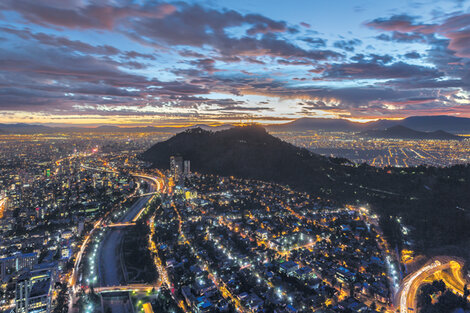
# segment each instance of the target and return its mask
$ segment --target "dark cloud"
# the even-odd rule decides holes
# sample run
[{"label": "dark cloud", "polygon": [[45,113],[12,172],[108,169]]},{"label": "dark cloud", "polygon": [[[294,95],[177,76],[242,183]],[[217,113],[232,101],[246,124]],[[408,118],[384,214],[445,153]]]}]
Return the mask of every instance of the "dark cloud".
[{"label": "dark cloud", "polygon": [[334,47],[350,52],[353,52],[355,49],[355,47],[363,43],[362,42],[362,41],[358,39],[354,39],[350,40],[340,40],[333,43]]},{"label": "dark cloud", "polygon": [[336,59],[341,59],[344,55],[330,50],[305,50],[287,41],[280,39],[273,35],[263,35],[260,39],[245,37],[238,39],[230,38],[226,37],[217,42],[217,46],[220,47],[220,53],[227,55],[259,55],[276,57],[295,58],[302,58],[319,61],[321,60]]},{"label": "dark cloud", "polygon": [[291,60],[283,59],[279,59],[276,61],[280,64],[287,65],[311,65],[312,63],[311,61],[307,60]]},{"label": "dark cloud", "polygon": [[394,57],[387,55],[367,54],[369,55],[359,54],[354,55],[356,56],[351,57],[351,60],[358,62],[362,62],[381,63],[386,64],[392,62],[394,59]]},{"label": "dark cloud", "polygon": [[375,38],[384,41],[388,41],[404,43],[425,43],[430,35],[426,35],[418,33],[406,33],[394,31],[391,35],[383,34],[381,34]]},{"label": "dark cloud", "polygon": [[261,15],[256,14],[257,15],[252,14],[245,16],[246,22],[254,25],[245,32],[249,35],[255,35],[260,33],[264,34],[269,33],[284,32],[288,31],[292,33],[297,32],[292,28],[288,28],[286,23],[283,21],[274,21]]},{"label": "dark cloud", "polygon": [[194,65],[206,72],[209,73],[213,73],[218,70],[216,69],[215,68],[215,59],[205,58],[203,59],[199,59],[192,61],[190,61],[190,64]]},{"label": "dark cloud", "polygon": [[23,47],[21,54],[0,49],[0,71],[8,74],[2,84],[3,92],[0,96],[0,103],[3,108],[16,109],[27,109],[32,106],[45,106],[50,110],[54,108],[69,108],[75,105],[120,104],[132,107],[143,103],[151,103],[158,106],[162,105],[174,95],[187,95],[208,94],[209,90],[200,84],[194,84],[183,81],[161,81],[121,71],[120,67],[126,66],[140,68],[139,64],[132,61],[121,63],[103,58],[70,54],[58,49],[43,49],[36,47]]},{"label": "dark cloud", "polygon": [[152,3],[142,6],[133,5],[121,6],[121,7],[109,5],[109,3],[92,2],[87,5],[81,5],[75,1],[65,0],[62,3],[51,1],[19,0],[4,0],[0,6],[0,10],[5,11],[14,11],[18,13],[29,22],[41,25],[49,25],[68,28],[91,29],[105,29],[109,30],[113,29],[119,20],[128,17],[138,17],[151,16],[155,18],[161,18],[174,12],[176,9],[172,4],[156,4]]},{"label": "dark cloud", "polygon": [[301,37],[303,38],[298,38],[301,40],[316,48],[326,47],[326,40],[321,38],[305,37]]},{"label": "dark cloud", "polygon": [[319,100],[308,100],[303,102],[299,102],[298,105],[301,106],[301,113],[306,114],[304,113],[309,113],[312,111],[320,110],[325,111],[338,110],[338,106],[336,105],[332,105],[323,101]]},{"label": "dark cloud", "polygon": [[67,49],[71,51],[76,51],[88,54],[115,55],[120,53],[120,50],[114,47],[108,45],[104,45],[94,46],[84,42],[77,40],[69,40],[68,38],[60,36],[56,36],[43,33],[34,33],[27,29],[22,29],[22,30],[11,28],[5,27],[1,27],[0,30],[6,33],[12,34],[17,36],[25,40],[36,40],[40,44],[54,47],[58,47]]},{"label": "dark cloud", "polygon": [[376,38],[383,40],[406,42],[430,42],[434,40],[433,34],[437,33],[449,39],[448,46],[450,50],[455,51],[457,56],[470,58],[470,13],[463,14],[455,14],[449,17],[440,24],[428,24],[416,22],[416,18],[406,15],[395,15],[388,18],[379,18],[365,24],[372,28],[393,32],[392,35],[382,34]]},{"label": "dark cloud", "polygon": [[201,46],[205,44],[214,44],[214,40],[226,36],[225,32],[227,28],[246,25],[250,27],[247,31],[247,35],[265,34],[289,31],[284,21],[276,21],[257,14],[251,14],[243,15],[236,11],[232,10],[219,11],[205,8],[197,4],[193,5],[180,3],[178,9],[171,14],[166,15],[164,18],[156,18],[151,15],[130,21],[134,32],[151,40],[158,42],[164,42],[173,45],[182,45]]},{"label": "dark cloud", "polygon": [[[124,32],[133,38],[139,37],[148,44],[160,45],[192,46],[197,47],[210,46],[222,56],[255,56],[260,55],[278,57],[297,57],[318,60],[336,59],[341,57],[340,53],[328,50],[305,50],[277,35],[281,33],[293,33],[294,30],[286,26],[285,22],[274,21],[263,16],[255,14],[244,15],[232,10],[222,11],[207,9],[199,5],[180,4],[179,9],[173,13],[161,18],[144,17],[130,22],[131,27]],[[239,26],[249,26],[247,35],[239,38],[231,37],[227,34],[227,29]]]},{"label": "dark cloud", "polygon": [[399,78],[420,77],[437,78],[443,76],[443,74],[437,70],[432,68],[422,66],[412,65],[402,62],[398,62],[388,65],[372,62],[359,62],[355,63],[345,63],[332,65],[325,73],[324,77],[339,79],[380,79]]},{"label": "dark cloud", "polygon": [[378,29],[388,31],[394,31],[404,33],[412,32],[429,33],[433,33],[437,25],[429,24],[416,23],[416,18],[405,14],[401,15],[394,15],[390,17],[384,18],[378,18],[366,23],[367,26]]},{"label": "dark cloud", "polygon": [[185,57],[196,58],[203,58],[204,56],[203,54],[193,51],[186,49],[184,49],[178,52],[181,56]]},{"label": "dark cloud", "polygon": [[123,57],[127,59],[134,59],[138,58],[150,60],[156,60],[155,56],[154,56],[151,54],[147,54],[141,53],[134,51],[126,51],[125,53],[124,51]]},{"label": "dark cloud", "polygon": [[232,106],[225,106],[221,108],[212,109],[215,111],[247,111],[251,112],[256,111],[272,111],[272,108],[268,107],[255,107],[239,106],[236,105]]},{"label": "dark cloud", "polygon": [[421,58],[421,56],[418,52],[414,51],[404,54],[404,58],[405,57],[409,59],[417,59]]}]

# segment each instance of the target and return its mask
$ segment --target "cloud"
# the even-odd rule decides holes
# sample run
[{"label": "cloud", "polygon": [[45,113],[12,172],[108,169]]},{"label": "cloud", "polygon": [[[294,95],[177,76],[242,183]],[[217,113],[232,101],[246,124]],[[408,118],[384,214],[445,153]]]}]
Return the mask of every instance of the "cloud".
[{"label": "cloud", "polygon": [[355,49],[355,47],[363,43],[362,42],[362,41],[358,39],[354,39],[350,40],[341,40],[337,41],[333,44],[334,46],[335,47],[349,52],[353,52]]},{"label": "cloud", "polygon": [[75,1],[70,1],[64,0],[62,3],[54,1],[16,0],[5,0],[0,6],[0,11],[14,11],[18,13],[29,22],[39,25],[81,29],[104,29],[109,30],[113,29],[119,20],[128,17],[136,17],[151,16],[154,18],[161,18],[174,12],[176,9],[172,4],[150,4],[142,6],[130,5],[119,7],[110,5],[108,3],[97,1],[89,4],[81,5]]},{"label": "cloud", "polygon": [[215,59],[205,58],[203,59],[199,59],[192,61],[190,61],[190,64],[194,65],[208,73],[213,73],[218,70],[216,69],[215,68]]},{"label": "cloud", "polygon": [[375,38],[384,41],[389,41],[403,43],[425,43],[427,40],[428,35],[424,35],[419,33],[406,33],[395,31],[393,31],[391,36],[386,34],[381,34]]},{"label": "cloud", "polygon": [[427,33],[431,33],[435,31],[437,25],[430,24],[426,24],[416,23],[416,18],[405,14],[400,15],[394,15],[390,17],[384,18],[378,18],[366,23],[365,25],[372,28],[388,31],[394,31],[404,33],[412,32]]},{"label": "cloud", "polygon": [[447,18],[441,23],[430,24],[420,23],[416,21],[417,19],[408,15],[396,15],[386,18],[378,18],[365,24],[372,28],[392,32],[392,36],[385,34],[380,34],[377,38],[381,40],[404,42],[429,42],[433,40],[433,34],[438,34],[449,39],[448,49],[455,51],[457,56],[466,58],[470,57],[470,14],[467,13],[463,14],[456,14]]},{"label": "cloud", "polygon": [[328,78],[343,79],[380,79],[401,78],[418,77],[437,78],[442,76],[444,74],[435,69],[427,67],[415,65],[411,65],[403,62],[397,62],[389,65],[373,62],[358,62],[356,63],[352,63],[334,64],[326,71],[324,77]]},{"label": "cloud", "polygon": [[394,58],[393,56],[386,54],[385,55],[371,54],[365,55],[361,53],[356,55],[352,57],[351,56],[351,60],[358,62],[364,62],[379,63],[386,64],[391,62],[395,59]]},{"label": "cloud", "polygon": [[[221,56],[256,56],[289,57],[319,60],[337,59],[343,56],[339,52],[327,50],[306,50],[277,35],[281,33],[294,33],[295,30],[287,26],[285,22],[275,21],[258,14],[248,14],[244,15],[232,10],[219,11],[205,8],[199,5],[181,4],[177,11],[162,18],[143,17],[129,22],[130,28],[125,33],[132,38],[143,38],[147,44],[152,44],[158,46],[166,45],[177,46],[210,47]],[[245,35],[238,37],[228,35],[227,29],[243,26],[249,27]]]},{"label": "cloud", "polygon": [[41,32],[42,33],[34,33],[27,29],[17,29],[5,27],[0,27],[0,30],[6,33],[12,34],[18,37],[28,41],[35,40],[40,44],[55,47],[59,47],[67,49],[71,51],[76,51],[89,54],[114,55],[118,54],[122,51],[112,46],[106,45],[102,45],[94,46],[79,40],[71,40],[65,37],[46,34]]},{"label": "cloud", "polygon": [[419,59],[421,56],[418,52],[414,51],[410,52],[407,53],[403,56],[409,59]]},{"label": "cloud", "polygon": [[[172,110],[188,110],[185,117],[193,115],[198,118],[205,113],[219,111],[219,118],[258,116],[287,103],[300,103],[302,115],[321,110],[342,115],[364,116],[414,112],[434,107],[455,110],[469,99],[461,95],[470,90],[470,43],[469,14],[457,12],[430,24],[421,22],[421,18],[407,15],[395,15],[377,18],[364,24],[378,32],[376,39],[402,44],[395,49],[381,48],[392,44],[379,43],[373,48],[363,47],[360,38],[335,36],[327,47],[327,38],[302,21],[292,24],[260,14],[243,13],[228,9],[214,9],[198,3],[148,1],[66,0],[5,0],[0,5],[1,14],[11,17],[1,27],[3,44],[0,50],[0,106],[5,110],[41,110],[45,112],[93,112],[105,115],[119,114],[128,115],[159,114],[157,108]],[[126,39],[115,46],[107,44],[112,38]],[[253,95],[270,101],[262,101]]]},{"label": "cloud", "polygon": [[326,42],[328,42],[324,39],[320,38],[307,37],[298,38],[305,42],[314,47],[318,48],[322,47],[326,47]]},{"label": "cloud", "polygon": [[140,53],[135,51],[126,51],[123,55],[124,58],[127,59],[134,59],[139,58],[149,60],[156,60],[155,56],[154,56],[151,54]]}]

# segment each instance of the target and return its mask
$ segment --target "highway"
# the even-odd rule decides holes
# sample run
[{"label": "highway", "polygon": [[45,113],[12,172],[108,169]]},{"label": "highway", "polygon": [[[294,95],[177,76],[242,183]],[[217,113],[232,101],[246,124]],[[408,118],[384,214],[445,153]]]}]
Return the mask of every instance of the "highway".
[{"label": "highway", "polygon": [[[76,256],[75,263],[69,281],[70,290],[71,288],[69,303],[69,312],[75,312],[81,309],[72,306],[76,302],[79,283],[78,277],[86,249],[94,233],[100,228],[106,226],[106,230],[105,235],[98,250],[98,284],[97,288],[104,288],[113,289],[120,285],[124,288],[128,288],[126,283],[124,277],[121,255],[121,243],[127,226],[134,225],[145,209],[147,203],[156,196],[157,191],[161,191],[163,184],[157,178],[136,173],[130,173],[135,177],[140,178],[149,182],[146,192],[147,195],[138,199],[124,214],[116,223],[112,223],[106,222],[110,212],[105,215],[105,217],[96,221],[93,227],[85,237]],[[109,307],[112,312],[132,312],[129,301],[117,300],[110,299],[103,303],[104,308]],[[81,164],[82,168],[89,170],[119,173],[117,171],[104,168],[94,168]],[[140,185],[139,182],[135,192],[126,198],[131,198],[135,196]]]},{"label": "highway", "polygon": [[6,207],[6,204],[7,198],[3,198],[1,199],[0,200],[0,219],[3,218]]},{"label": "highway", "polygon": [[430,261],[429,261],[422,267],[420,269],[409,275],[403,280],[395,301],[395,305],[400,308],[400,313],[413,313],[417,312],[417,298],[419,289],[422,285],[437,279],[441,279],[446,283],[446,287],[450,289],[454,292],[461,295],[465,284],[467,284],[461,270],[463,263],[462,261],[446,256],[439,257],[436,257]]},{"label": "highway", "polygon": [[[99,286],[101,287],[114,286],[127,286],[125,279],[124,266],[122,258],[121,247],[124,235],[126,231],[126,227],[113,227],[107,229],[101,245],[98,252]],[[122,224],[135,222],[142,212],[148,202],[152,196],[145,196],[136,201],[115,224]],[[103,304],[105,311],[109,307],[112,312],[126,312],[127,305],[124,301],[112,300],[107,300],[103,299]],[[150,181],[148,192],[155,192],[155,183],[154,185],[150,179],[139,177]]]}]

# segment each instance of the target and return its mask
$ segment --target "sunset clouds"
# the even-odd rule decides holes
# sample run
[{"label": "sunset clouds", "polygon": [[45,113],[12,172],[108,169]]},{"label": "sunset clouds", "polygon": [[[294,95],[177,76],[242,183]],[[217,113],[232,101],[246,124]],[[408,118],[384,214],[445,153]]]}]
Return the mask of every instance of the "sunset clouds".
[{"label": "sunset clouds", "polygon": [[[428,114],[454,114],[469,117],[470,63],[470,7],[456,1],[431,2],[407,9],[401,6],[349,7],[347,1],[341,1],[341,11],[331,4],[329,12],[311,2],[300,1],[298,6],[272,4],[268,1],[244,7],[243,2],[224,1],[218,5],[208,1],[168,2],[159,1],[11,0],[0,3],[0,122],[95,123],[163,124],[236,121],[246,119],[268,122],[307,116],[324,116],[354,118],[381,118]],[[310,21],[307,15],[297,16],[303,9],[312,11]],[[341,14],[350,14],[350,20],[341,22]],[[331,23],[324,16],[331,15]],[[352,19],[354,27],[348,26]]]}]

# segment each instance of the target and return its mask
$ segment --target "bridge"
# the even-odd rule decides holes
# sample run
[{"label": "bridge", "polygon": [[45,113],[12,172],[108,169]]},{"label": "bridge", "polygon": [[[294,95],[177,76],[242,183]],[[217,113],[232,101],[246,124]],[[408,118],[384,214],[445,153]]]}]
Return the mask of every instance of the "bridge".
[{"label": "bridge", "polygon": [[161,284],[150,285],[146,284],[130,284],[130,285],[108,286],[100,287],[96,287],[93,289],[95,293],[102,294],[108,293],[123,292],[142,292],[149,293],[153,290],[156,290],[155,291],[160,289]]},{"label": "bridge", "polygon": [[134,222],[122,222],[120,223],[105,224],[101,226],[103,227],[107,227],[105,228],[114,227],[123,227],[134,226],[137,224]]},{"label": "bridge", "polygon": [[161,193],[158,191],[154,191],[156,192],[151,192],[147,193],[134,195],[134,197],[143,197],[153,195],[158,195]]}]

